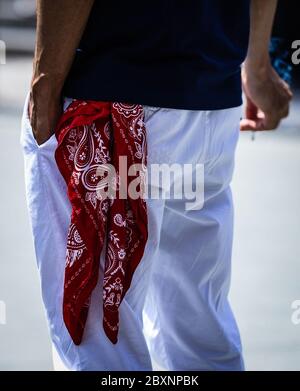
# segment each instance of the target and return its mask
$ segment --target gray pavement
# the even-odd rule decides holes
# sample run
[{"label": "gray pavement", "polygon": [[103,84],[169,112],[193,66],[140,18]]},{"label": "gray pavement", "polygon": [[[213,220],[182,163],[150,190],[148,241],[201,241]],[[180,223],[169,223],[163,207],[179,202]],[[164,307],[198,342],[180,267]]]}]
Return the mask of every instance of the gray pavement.
[{"label": "gray pavement", "polygon": [[[291,115],[276,132],[260,132],[252,142],[249,132],[241,134],[236,157],[236,167],[233,185],[235,204],[235,236],[234,241],[232,286],[230,296],[242,336],[247,370],[300,370],[300,324],[296,325],[291,322],[292,311],[291,303],[300,298],[300,142],[300,130],[299,97],[293,103]],[[29,84],[31,65],[30,58],[9,58],[6,66],[0,66],[0,129],[1,143],[0,166],[2,170],[0,213],[0,303],[6,303],[6,325],[0,313],[0,370],[52,370],[50,346],[44,312],[41,301],[38,276],[25,204],[22,154],[19,146],[20,118],[24,98]]]}]

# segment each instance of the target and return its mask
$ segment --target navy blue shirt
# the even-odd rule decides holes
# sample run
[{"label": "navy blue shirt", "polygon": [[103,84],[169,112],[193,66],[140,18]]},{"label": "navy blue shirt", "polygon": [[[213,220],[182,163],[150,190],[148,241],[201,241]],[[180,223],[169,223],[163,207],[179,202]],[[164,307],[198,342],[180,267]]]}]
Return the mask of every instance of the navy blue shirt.
[{"label": "navy blue shirt", "polygon": [[122,0],[108,1],[95,0],[90,16],[64,87],[63,95],[74,98],[104,101],[114,101],[183,109],[206,110],[222,109],[241,105],[241,86],[240,67],[246,55],[249,31],[249,0],[176,0],[126,1]]}]

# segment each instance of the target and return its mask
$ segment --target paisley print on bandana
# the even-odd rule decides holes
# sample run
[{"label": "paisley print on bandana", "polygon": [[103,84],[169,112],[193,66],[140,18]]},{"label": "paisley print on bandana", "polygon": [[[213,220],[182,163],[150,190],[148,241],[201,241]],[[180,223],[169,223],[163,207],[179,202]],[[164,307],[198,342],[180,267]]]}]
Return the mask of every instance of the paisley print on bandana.
[{"label": "paisley print on bandana", "polygon": [[[119,316],[118,312],[120,304],[130,286],[133,274],[143,255],[148,236],[146,203],[143,197],[131,199],[126,188],[127,197],[119,197],[120,190],[124,191],[124,183],[120,180],[119,169],[119,156],[126,156],[128,166],[135,164],[140,165],[143,169],[137,172],[135,176],[130,176],[131,181],[139,177],[142,182],[145,178],[147,149],[143,107],[135,104],[73,100],[61,117],[56,130],[58,145],[54,155],[59,169],[66,182],[72,210],[66,247],[66,260],[63,305],[63,315],[65,324],[75,344],[80,344],[84,334],[84,329],[88,313],[91,294],[98,281],[100,255],[105,243],[105,265],[103,279],[103,327],[106,334],[113,344],[117,343],[119,323]],[[103,173],[109,171],[109,165],[114,166],[117,176],[114,184],[115,196],[103,198],[98,190],[108,186]]]}]

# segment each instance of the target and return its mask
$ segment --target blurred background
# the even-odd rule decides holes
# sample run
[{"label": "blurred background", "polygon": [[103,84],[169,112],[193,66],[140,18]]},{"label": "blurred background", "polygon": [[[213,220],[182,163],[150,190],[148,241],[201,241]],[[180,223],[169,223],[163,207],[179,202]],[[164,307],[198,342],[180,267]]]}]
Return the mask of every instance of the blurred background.
[{"label": "blurred background", "polygon": [[[273,132],[257,133],[254,142],[249,132],[241,133],[236,158],[236,165],[233,189],[235,204],[235,228],[231,301],[241,332],[247,370],[300,370],[300,317],[292,317],[296,300],[300,300],[300,99],[299,81],[300,65],[294,67],[291,62],[291,42],[300,38],[300,32],[296,33],[297,2],[280,0],[270,49],[273,63],[280,74],[292,85],[294,96],[289,117],[282,122],[280,128]],[[0,370],[53,370],[48,332],[43,309],[31,235],[26,208],[23,172],[23,159],[19,142],[22,107],[30,82],[35,34],[35,0],[0,0],[0,40],[6,44],[6,63],[0,62],[0,132],[1,142],[0,165],[2,169],[0,214]]]}]

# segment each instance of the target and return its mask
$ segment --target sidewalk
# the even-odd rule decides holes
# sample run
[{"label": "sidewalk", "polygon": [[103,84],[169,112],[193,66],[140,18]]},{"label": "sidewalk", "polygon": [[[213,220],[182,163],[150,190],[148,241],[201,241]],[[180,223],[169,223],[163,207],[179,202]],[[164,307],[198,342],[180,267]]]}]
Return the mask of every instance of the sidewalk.
[{"label": "sidewalk", "polygon": [[[231,300],[242,335],[247,370],[300,370],[300,325],[294,325],[291,321],[291,303],[300,297],[300,178],[300,118],[298,97],[293,104],[291,115],[277,131],[259,133],[253,142],[248,132],[241,133],[236,158],[236,166],[233,188],[235,203],[235,230]],[[0,130],[2,150],[0,161],[2,172],[1,201],[0,205],[1,229],[0,299],[6,303],[7,325],[0,325],[0,370],[52,370],[50,344],[39,291],[39,285],[24,196],[22,151],[19,146],[20,118],[23,103],[29,84],[32,62],[27,58],[8,59],[7,65],[0,68]]]}]

